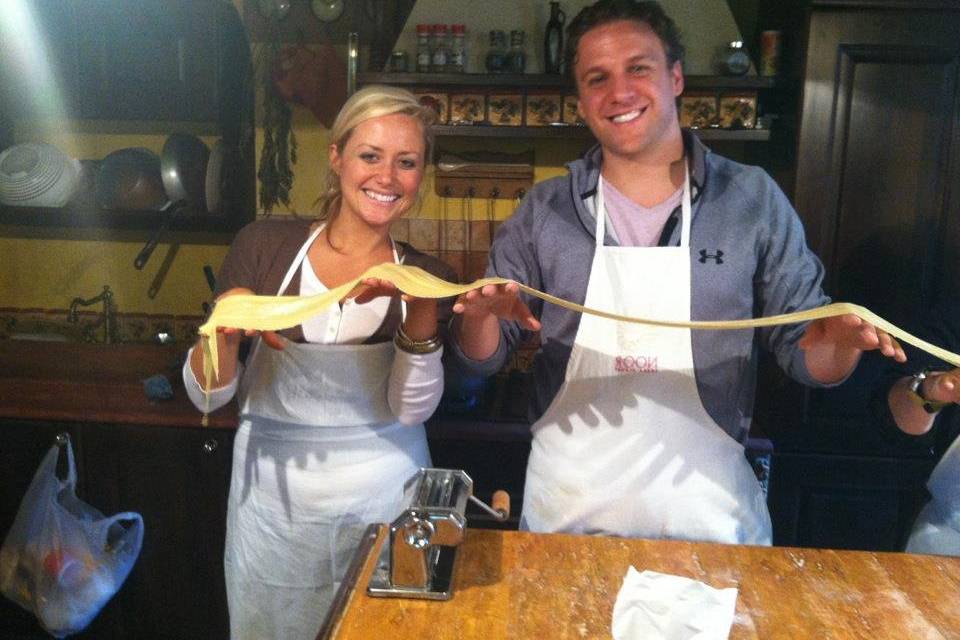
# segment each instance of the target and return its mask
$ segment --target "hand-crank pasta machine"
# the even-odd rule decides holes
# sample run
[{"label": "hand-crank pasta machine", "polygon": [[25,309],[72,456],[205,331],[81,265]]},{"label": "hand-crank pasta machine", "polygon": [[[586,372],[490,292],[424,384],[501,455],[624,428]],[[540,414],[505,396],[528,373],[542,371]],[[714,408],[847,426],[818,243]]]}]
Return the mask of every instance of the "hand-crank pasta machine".
[{"label": "hand-crank pasta machine", "polygon": [[444,600],[452,598],[452,578],[458,545],[463,541],[466,525],[465,511],[467,503],[471,501],[501,522],[509,517],[509,495],[503,491],[497,491],[492,499],[493,507],[487,505],[472,495],[473,481],[463,470],[422,468],[406,483],[405,492],[406,508],[390,525],[388,538],[383,545],[367,589],[368,595],[376,597],[399,597]]}]

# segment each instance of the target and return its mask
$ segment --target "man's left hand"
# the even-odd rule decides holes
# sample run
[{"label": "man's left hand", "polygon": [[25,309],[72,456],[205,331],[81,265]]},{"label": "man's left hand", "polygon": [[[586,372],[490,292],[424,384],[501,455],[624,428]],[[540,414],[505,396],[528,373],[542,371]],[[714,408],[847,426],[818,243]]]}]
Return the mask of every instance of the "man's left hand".
[{"label": "man's left hand", "polygon": [[863,320],[854,313],[813,320],[808,326],[804,335],[797,345],[807,351],[823,347],[830,348],[839,353],[846,352],[852,355],[860,355],[853,353],[879,349],[882,354],[899,362],[906,362],[906,356],[904,350],[895,338],[888,333]]}]

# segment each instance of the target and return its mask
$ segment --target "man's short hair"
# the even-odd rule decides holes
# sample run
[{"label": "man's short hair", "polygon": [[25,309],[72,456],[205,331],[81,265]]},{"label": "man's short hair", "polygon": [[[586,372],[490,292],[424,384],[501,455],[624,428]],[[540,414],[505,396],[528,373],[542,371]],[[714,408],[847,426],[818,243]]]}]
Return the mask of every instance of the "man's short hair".
[{"label": "man's short hair", "polygon": [[577,58],[577,50],[581,39],[588,31],[605,24],[624,20],[644,23],[649,26],[663,44],[667,60],[671,66],[678,61],[682,63],[685,51],[678,28],[674,22],[665,12],[658,2],[651,0],[601,0],[581,10],[568,26],[567,32],[566,69],[575,86],[574,68]]}]

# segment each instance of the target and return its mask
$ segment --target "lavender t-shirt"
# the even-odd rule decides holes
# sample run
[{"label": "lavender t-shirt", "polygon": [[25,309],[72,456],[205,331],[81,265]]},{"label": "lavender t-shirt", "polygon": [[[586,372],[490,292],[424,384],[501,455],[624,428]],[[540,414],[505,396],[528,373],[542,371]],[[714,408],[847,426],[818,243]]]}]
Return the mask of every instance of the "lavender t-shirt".
[{"label": "lavender t-shirt", "polygon": [[608,218],[613,227],[621,246],[646,247],[657,246],[664,226],[673,211],[680,203],[682,196],[682,187],[660,203],[649,208],[639,205],[618,191],[608,181],[603,181],[603,190],[604,202]]}]

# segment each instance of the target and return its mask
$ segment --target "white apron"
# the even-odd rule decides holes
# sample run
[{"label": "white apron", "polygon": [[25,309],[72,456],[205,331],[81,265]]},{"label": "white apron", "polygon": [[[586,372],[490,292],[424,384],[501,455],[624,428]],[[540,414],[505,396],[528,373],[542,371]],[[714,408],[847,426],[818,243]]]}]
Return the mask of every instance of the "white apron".
[{"label": "white apron", "polygon": [[906,546],[907,552],[960,556],[960,438],[957,438],[946,451],[932,472],[926,484],[933,498],[922,509],[915,522]]},{"label": "white apron", "polygon": [[[314,639],[367,523],[390,521],[401,511],[403,483],[422,466],[430,466],[424,426],[408,427],[396,422],[387,404],[387,385],[394,353],[393,342],[365,345],[335,345],[286,343],[283,352],[264,347],[256,340],[238,391],[242,419],[234,443],[232,478],[228,506],[225,564],[231,639]],[[320,230],[310,235],[283,279],[278,296],[285,290]]]},{"label": "white apron", "polygon": [[[562,387],[542,418],[533,425],[533,440],[526,478],[522,526],[534,531],[584,533],[769,545],[771,541],[771,523],[761,488],[739,444],[714,422],[702,405],[695,380],[690,330],[616,322],[585,314],[581,318]],[[602,178],[596,194],[596,248],[584,305],[625,315],[680,320],[690,320],[691,276],[689,245],[691,214],[689,178],[686,174],[682,199],[682,229],[680,247],[604,247],[605,219]]]}]

